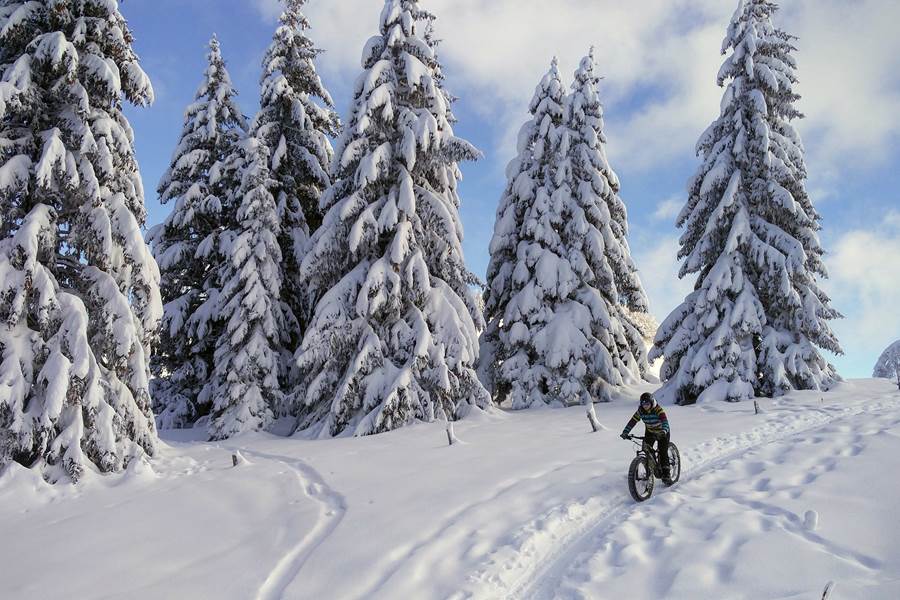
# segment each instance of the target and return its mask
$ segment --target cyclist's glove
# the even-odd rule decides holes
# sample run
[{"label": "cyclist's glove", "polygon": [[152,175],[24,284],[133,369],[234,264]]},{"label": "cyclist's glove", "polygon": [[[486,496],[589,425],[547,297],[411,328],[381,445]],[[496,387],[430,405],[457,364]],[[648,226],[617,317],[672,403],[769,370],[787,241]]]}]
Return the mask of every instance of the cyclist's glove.
[{"label": "cyclist's glove", "polygon": [[629,433],[625,431],[623,431],[620,435],[621,438],[626,440],[629,439]]}]

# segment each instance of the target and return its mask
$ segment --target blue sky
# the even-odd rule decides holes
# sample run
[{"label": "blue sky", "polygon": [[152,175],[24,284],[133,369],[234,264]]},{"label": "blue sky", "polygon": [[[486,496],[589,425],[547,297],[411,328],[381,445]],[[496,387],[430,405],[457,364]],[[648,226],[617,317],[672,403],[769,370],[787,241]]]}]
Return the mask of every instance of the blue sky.
[{"label": "blue sky", "polygon": [[[677,279],[675,214],[684,202],[687,183],[698,163],[693,151],[698,136],[717,115],[721,91],[715,84],[721,41],[737,0],[642,0],[640,10],[617,0],[423,0],[422,5],[435,13],[449,90],[459,97],[457,133],[473,142],[486,154],[483,161],[463,166],[462,203],[466,258],[472,271],[484,275],[496,206],[505,183],[502,171],[514,152],[514,140],[534,88],[555,54],[567,79],[590,46],[595,45],[601,74],[611,163],[620,176],[632,226],[630,244],[658,320],[664,319],[694,283]],[[807,148],[808,187],[823,217],[822,239],[831,277],[822,284],[846,319],[833,323],[847,355],[832,358],[845,377],[868,377],[881,350],[900,336],[900,104],[900,40],[893,29],[900,20],[900,2],[884,0],[784,0],[777,24],[798,37],[801,108],[808,118],[797,124]],[[184,109],[192,99],[205,67],[206,44],[214,32],[218,35],[245,113],[252,116],[257,107],[259,65],[277,19],[278,0],[127,0],[121,7],[136,37],[135,45],[158,97],[152,108],[127,111],[135,131],[151,225],[162,220],[168,209],[159,205],[155,190],[180,133]],[[346,113],[363,43],[376,32],[382,0],[311,0],[306,13],[314,26],[310,36],[326,53],[317,65],[342,115]]]}]

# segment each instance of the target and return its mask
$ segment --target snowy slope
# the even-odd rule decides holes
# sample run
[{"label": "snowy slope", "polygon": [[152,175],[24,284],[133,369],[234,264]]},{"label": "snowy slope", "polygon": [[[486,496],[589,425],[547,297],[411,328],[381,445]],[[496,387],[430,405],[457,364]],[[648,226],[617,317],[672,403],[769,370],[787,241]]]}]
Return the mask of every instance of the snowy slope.
[{"label": "snowy slope", "polygon": [[[79,487],[48,488],[27,470],[13,466],[0,476],[0,597],[5,598],[415,598],[748,598],[820,598],[827,581],[837,582],[831,600],[900,598],[900,523],[891,510],[900,488],[900,393],[885,379],[847,382],[828,395],[806,392],[760,403],[765,413],[756,416],[750,403],[667,407],[685,464],[681,482],[669,490],[659,486],[651,501],[637,506],[628,496],[624,475],[634,453],[617,435],[635,406],[629,398],[596,407],[607,430],[593,435],[582,408],[490,414],[455,424],[460,444],[448,448],[444,430],[437,425],[421,425],[370,438],[309,441],[252,435],[216,444],[170,439],[150,468],[134,468],[123,476],[87,478]],[[240,448],[247,463],[231,468],[232,448]],[[99,566],[116,577],[99,577]]]}]

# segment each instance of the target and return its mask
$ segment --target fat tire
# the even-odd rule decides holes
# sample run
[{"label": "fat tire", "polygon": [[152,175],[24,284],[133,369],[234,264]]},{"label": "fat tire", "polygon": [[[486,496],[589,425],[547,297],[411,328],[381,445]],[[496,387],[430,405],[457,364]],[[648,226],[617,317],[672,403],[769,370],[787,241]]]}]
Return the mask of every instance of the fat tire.
[{"label": "fat tire", "polygon": [[[643,502],[647,500],[651,497],[653,491],[655,479],[653,474],[650,470],[647,459],[643,457],[635,457],[631,463],[628,473],[628,485],[629,491],[633,499],[637,502]],[[637,482],[638,470],[643,464],[644,473],[647,474],[646,492],[643,496],[637,488]]]},{"label": "fat tire", "polygon": [[676,445],[670,442],[668,451],[669,457],[671,479],[663,479],[663,482],[666,487],[673,485],[680,479],[681,469],[681,459],[680,452]]}]

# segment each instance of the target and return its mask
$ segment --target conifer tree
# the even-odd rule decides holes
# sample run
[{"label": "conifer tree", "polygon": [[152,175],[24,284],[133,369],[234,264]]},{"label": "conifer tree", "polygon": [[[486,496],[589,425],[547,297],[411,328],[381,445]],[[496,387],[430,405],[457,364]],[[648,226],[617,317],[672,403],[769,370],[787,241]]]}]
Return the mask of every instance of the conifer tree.
[{"label": "conifer tree", "polygon": [[532,106],[533,119],[522,129],[520,156],[511,166],[509,186],[503,200],[493,243],[486,307],[489,320],[486,336],[485,360],[492,361],[498,400],[516,408],[592,401],[595,392],[609,387],[640,380],[647,368],[641,333],[630,319],[626,303],[644,308],[646,301],[624,238],[627,231],[625,208],[617,194],[618,182],[606,159],[602,134],[602,111],[596,87],[593,55],[586,57],[578,69],[571,93],[564,97],[555,63],[536,91]]},{"label": "conifer tree", "polygon": [[222,269],[217,311],[225,329],[216,341],[212,382],[213,406],[209,428],[211,440],[220,440],[244,432],[264,429],[271,424],[282,407],[282,393],[279,378],[280,367],[285,360],[283,345],[289,335],[287,311],[281,300],[282,275],[280,265],[282,257],[278,243],[279,222],[276,202],[270,191],[273,185],[270,179],[268,148],[254,137],[248,136],[239,144],[231,165],[241,184],[234,194],[234,204],[237,208],[235,230],[223,233],[221,245],[227,260]]},{"label": "conifer tree", "polygon": [[[602,244],[592,248],[590,242],[585,248],[592,275],[597,278],[593,285],[604,295],[612,321],[610,330],[616,342],[603,341],[625,382],[642,377],[647,371],[646,352],[643,336],[632,315],[647,315],[649,304],[632,257],[627,239],[629,229],[626,206],[619,195],[620,180],[610,166],[607,158],[602,105],[599,96],[594,49],[584,58],[575,73],[572,90],[567,101],[567,126],[571,136],[570,158],[573,181],[570,188],[579,204],[583,207],[586,217],[602,235]],[[609,383],[616,383],[600,375]]]},{"label": "conifer tree", "polygon": [[[319,204],[322,193],[331,183],[329,172],[334,153],[328,136],[338,136],[340,125],[331,97],[317,73],[314,62],[320,51],[305,34],[311,25],[301,11],[307,0],[283,0],[285,9],[263,61],[260,109],[253,125],[254,135],[267,146],[270,158],[269,170],[273,187],[270,191],[276,200],[280,222],[279,242],[283,259],[282,266],[285,282],[295,282],[309,236],[321,224],[322,216]],[[285,300],[293,313],[302,323],[308,318],[312,308],[301,287],[293,284],[282,287]],[[290,327],[293,344],[300,344],[300,325]]]},{"label": "conifer tree", "polygon": [[[598,86],[600,79],[597,73],[593,46],[588,56],[584,58],[575,74],[569,114],[571,121],[569,127],[580,135],[580,145],[573,148],[577,159],[583,160],[584,165],[581,180],[597,188],[588,193],[600,198],[605,207],[600,210],[609,213],[608,226],[613,238],[606,240],[606,254],[613,272],[618,302],[634,313],[648,313],[649,303],[630,253],[627,237],[629,230],[627,208],[619,195],[620,180],[609,164],[606,151],[607,140],[604,129],[603,109],[599,95]],[[599,184],[594,177],[598,171],[601,176]]]},{"label": "conifer tree", "polygon": [[559,72],[557,59],[554,57],[550,68],[536,88],[529,109],[531,117],[521,128],[518,137],[518,154],[507,166],[507,185],[498,207],[493,236],[491,243],[485,298],[486,329],[482,336],[480,364],[481,379],[500,403],[511,397],[513,406],[520,407],[529,406],[529,390],[536,390],[540,385],[540,375],[532,369],[527,369],[530,376],[520,378],[505,376],[497,372],[500,361],[514,360],[524,364],[530,363],[528,348],[523,345],[517,350],[516,338],[510,338],[510,324],[516,316],[506,314],[512,300],[523,288],[523,273],[516,274],[516,268],[525,269],[525,265],[519,261],[519,250],[533,236],[534,226],[525,231],[525,219],[533,204],[546,201],[554,190],[553,169],[557,161],[555,154],[565,111],[564,107],[566,94]]},{"label": "conifer tree", "polygon": [[225,165],[247,128],[247,123],[235,101],[236,94],[221,54],[218,40],[214,36],[209,45],[208,65],[194,101],[186,110],[184,127],[170,165],[159,184],[158,193],[163,204],[172,203],[172,211],[163,223],[154,228],[149,236],[162,273],[162,294],[164,306],[160,345],[153,362],[155,377],[153,384],[154,408],[161,428],[178,428],[192,425],[198,418],[209,413],[212,401],[210,382],[212,374],[215,343],[223,328],[217,312],[220,274],[225,260],[220,247],[220,234],[233,223],[236,207],[229,206],[230,187],[236,184],[225,175]]},{"label": "conifer tree", "polygon": [[143,190],[134,150],[133,132],[121,109],[124,100],[141,107],[153,102],[153,90],[132,48],[132,35],[115,2],[31,1],[4,0],[0,5],[0,322],[0,461],[15,461],[41,471],[47,479],[78,479],[86,470],[115,471],[155,451],[156,434],[150,408],[148,355],[162,311],[159,289],[159,271],[140,233],[145,217]]},{"label": "conifer tree", "polygon": [[433,18],[414,0],[386,0],[380,21],[380,33],[368,42],[363,53],[364,73],[358,78],[351,111],[334,163],[335,182],[322,199],[326,213],[322,227],[315,234],[301,268],[302,281],[318,301],[310,327],[296,356],[302,382],[294,398],[300,428],[319,425],[322,435],[379,433],[417,420],[457,419],[476,407],[488,407],[491,399],[475,375],[480,318],[463,261],[457,191],[458,161],[478,158],[477,150],[453,134],[451,99],[441,85],[442,77],[429,24]]},{"label": "conifer tree", "polygon": [[681,404],[710,399],[737,401],[758,395],[777,396],[794,389],[828,389],[839,377],[817,348],[841,354],[841,348],[827,322],[840,316],[818,284],[818,278],[827,278],[818,232],[820,219],[805,188],[806,170],[802,141],[790,122],[802,116],[795,107],[796,66],[792,36],[774,27],[772,17],[778,6],[766,0],[742,0],[729,25],[722,52],[731,51],[717,76],[720,86],[727,82],[719,117],[702,135],[696,147],[703,163],[690,183],[688,200],[676,223],[685,230],[680,240],[681,276],[696,275],[695,291],[665,320],[657,335],[651,358],[664,357],[662,372],[666,392]]}]

